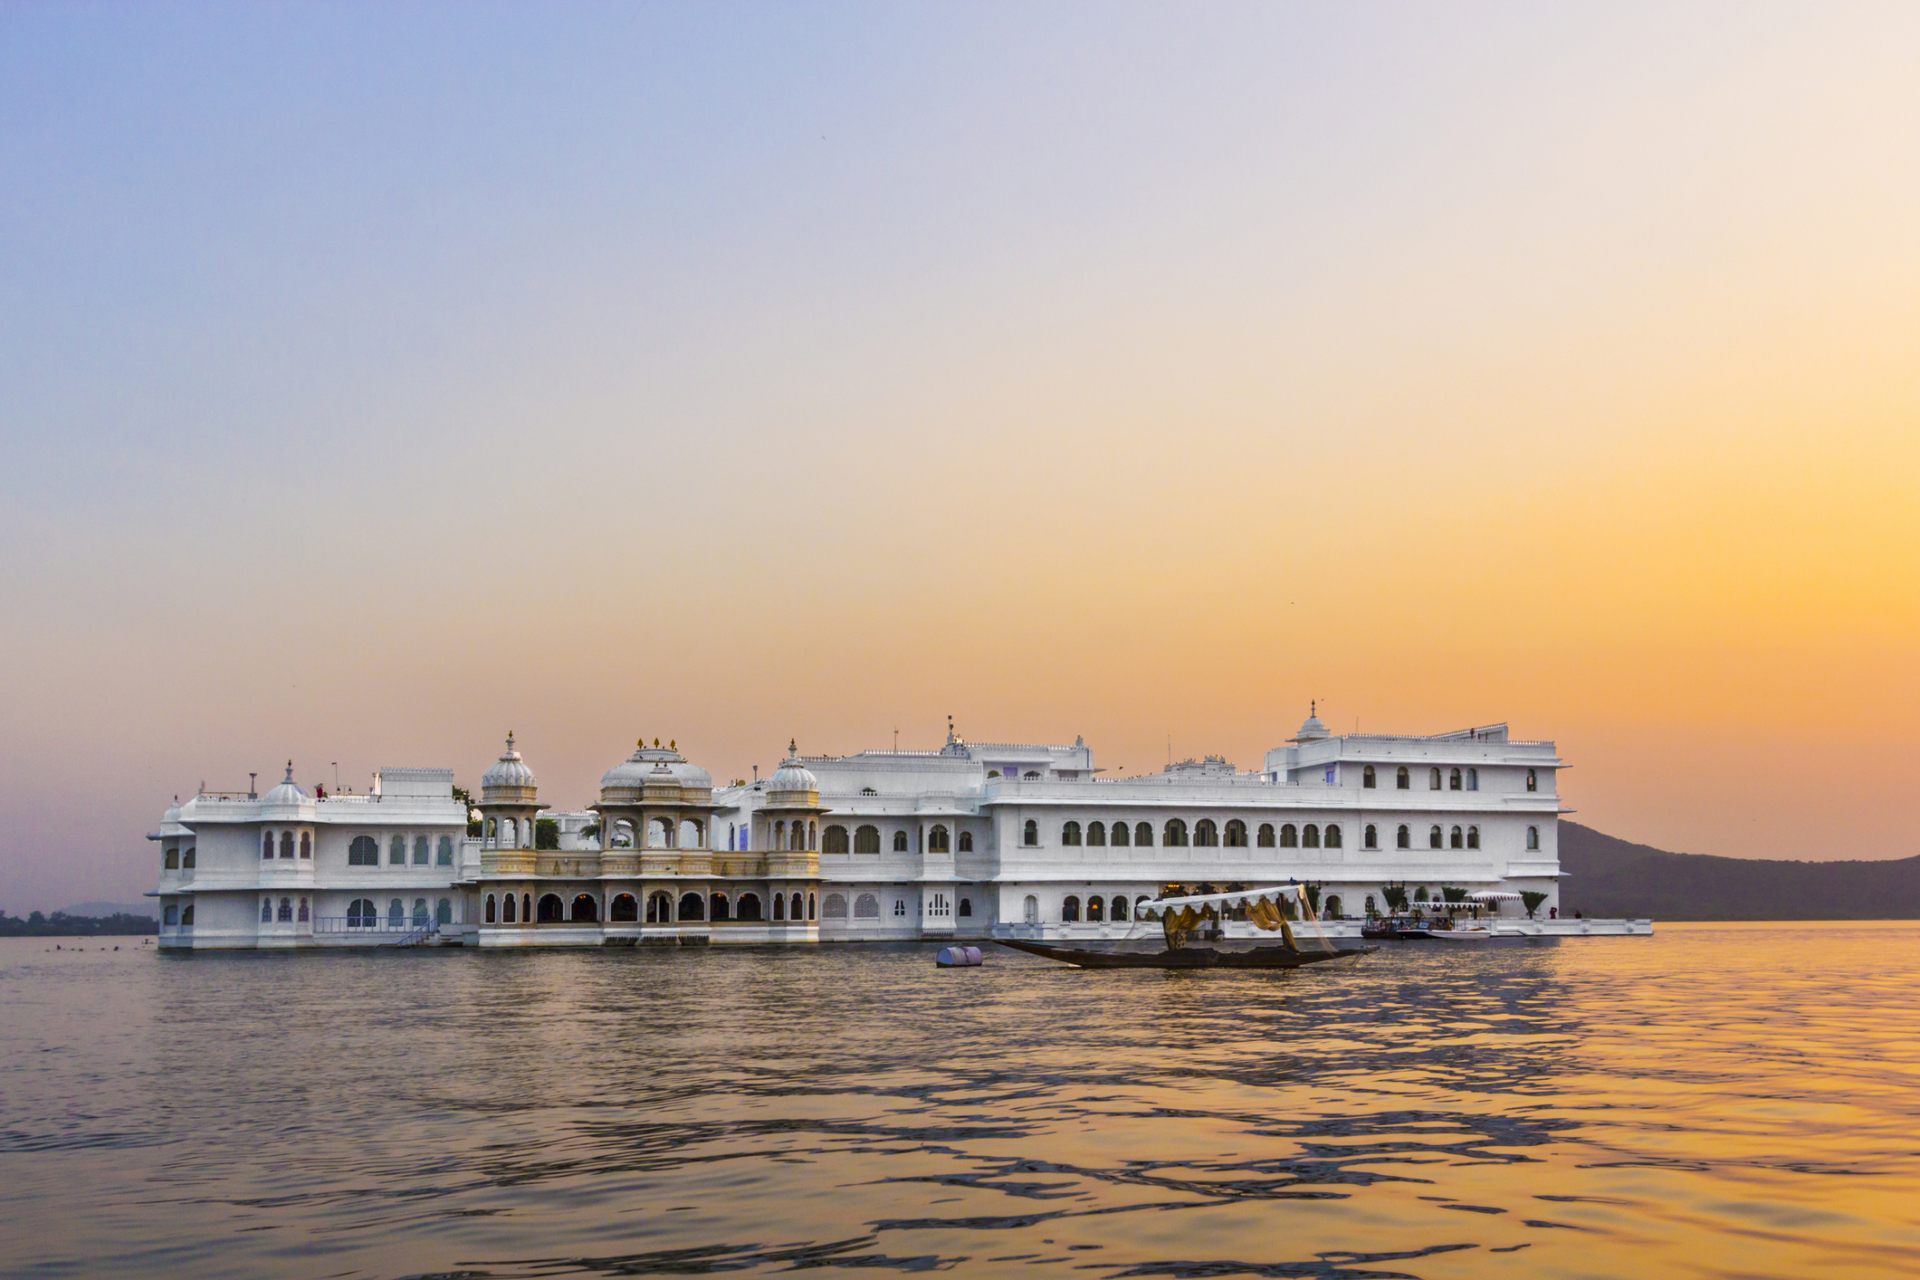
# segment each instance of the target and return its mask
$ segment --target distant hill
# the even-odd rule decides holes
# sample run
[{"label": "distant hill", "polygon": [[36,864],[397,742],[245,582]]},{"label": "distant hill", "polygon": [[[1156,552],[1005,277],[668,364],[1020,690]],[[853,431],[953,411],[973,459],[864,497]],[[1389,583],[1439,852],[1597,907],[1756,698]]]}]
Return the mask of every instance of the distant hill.
[{"label": "distant hill", "polygon": [[152,901],[133,903],[120,903],[101,901],[89,901],[60,908],[59,914],[76,917],[107,917],[115,915],[145,916],[157,918],[157,910]]},{"label": "distant hill", "polygon": [[1624,841],[1570,821],[1559,824],[1562,915],[1578,910],[1591,917],[1651,917],[1657,920],[1842,919],[1920,918],[1920,857],[1880,861],[1809,862],[1750,859],[1676,853]]}]

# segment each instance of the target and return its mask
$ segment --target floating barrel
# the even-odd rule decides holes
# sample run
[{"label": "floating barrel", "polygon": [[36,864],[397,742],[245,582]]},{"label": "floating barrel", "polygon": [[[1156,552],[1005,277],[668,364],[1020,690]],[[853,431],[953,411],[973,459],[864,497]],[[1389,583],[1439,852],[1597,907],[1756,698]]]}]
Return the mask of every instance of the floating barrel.
[{"label": "floating barrel", "polygon": [[975,967],[983,964],[983,953],[979,948],[970,946],[949,946],[941,949],[936,956],[936,964],[940,967]]}]

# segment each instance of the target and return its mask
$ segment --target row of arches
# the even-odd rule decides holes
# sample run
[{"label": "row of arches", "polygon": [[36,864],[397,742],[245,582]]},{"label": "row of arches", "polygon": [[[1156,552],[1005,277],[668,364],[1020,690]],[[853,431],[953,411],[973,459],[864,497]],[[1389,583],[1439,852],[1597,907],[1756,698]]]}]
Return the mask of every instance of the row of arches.
[{"label": "row of arches", "polygon": [[[764,902],[760,894],[751,890],[735,895],[689,891],[676,898],[665,890],[655,890],[647,895],[645,919],[650,925],[697,921],[729,922],[798,921],[815,919],[816,899],[814,894],[772,892]],[[600,904],[592,894],[579,893],[568,903],[557,893],[544,893],[536,902],[531,894],[486,894],[483,905],[484,924],[549,923],[598,923]],[[616,893],[607,904],[607,920],[616,923],[638,923],[640,902],[632,893]]]},{"label": "row of arches", "polygon": [[275,858],[277,849],[279,858],[289,860],[295,859],[296,837],[299,858],[308,859],[312,858],[313,836],[311,830],[302,830],[297,833],[291,830],[271,831],[262,831],[261,856],[263,861]]},{"label": "row of arches", "polygon": [[[1063,846],[1124,847],[1152,847],[1156,832],[1150,823],[1142,821],[1132,825],[1117,820],[1111,824],[1093,820],[1084,827],[1077,821],[1067,821],[1061,828],[1060,842]],[[1222,827],[1211,819],[1199,819],[1190,830],[1184,819],[1168,819],[1159,836],[1165,847],[1248,847],[1248,826],[1239,819],[1228,820]],[[1260,823],[1255,841],[1260,848],[1342,848],[1342,830],[1335,824],[1281,824]],[[1023,844],[1031,848],[1040,844],[1039,822],[1029,819],[1023,827]]]},{"label": "row of arches", "polygon": [[[692,848],[706,848],[706,828],[703,821],[691,818],[680,819],[677,823],[668,817],[654,817],[646,820],[644,830],[645,840],[644,847],[649,849]],[[601,848],[635,848],[636,825],[632,820],[621,818],[600,825]]]},{"label": "row of arches", "polygon": [[[454,921],[451,899],[441,898],[431,909],[425,897],[414,897],[410,911],[403,899],[395,897],[389,900],[384,918],[387,929],[424,928],[431,924],[448,925]],[[349,904],[346,920],[348,929],[377,928],[383,921],[373,899],[359,898]],[[272,918],[280,922],[286,922],[287,898],[281,898],[278,915]],[[271,901],[263,899],[261,921],[270,921]],[[303,897],[300,901],[300,920],[306,920],[306,901]]]},{"label": "row of arches", "polygon": [[[394,833],[388,843],[388,865],[393,866],[409,866],[409,843],[411,848],[410,865],[451,867],[454,861],[453,836],[442,833],[436,841],[424,834],[416,834],[410,840],[406,834]],[[380,866],[380,845],[372,836],[362,835],[351,840],[348,851],[348,866]],[[311,855],[304,832],[300,856],[304,858]],[[289,857],[287,846],[283,840],[281,857]]]},{"label": "row of arches", "polygon": [[[882,916],[881,902],[878,894],[863,892],[854,896],[851,903],[851,919],[878,921]],[[928,913],[937,916],[956,915],[960,918],[971,918],[974,913],[970,897],[960,896],[956,904],[950,907],[944,895],[935,893]],[[849,900],[846,894],[831,892],[826,895],[823,906],[823,918],[830,920],[845,920],[849,918]],[[894,897],[890,909],[891,917],[904,920],[909,914],[909,904],[905,897]]]},{"label": "row of arches", "polygon": [[183,848],[179,846],[167,846],[163,852],[163,870],[196,869],[196,846],[188,845]]},{"label": "row of arches", "polygon": [[[862,824],[849,835],[846,826],[829,823],[823,834],[822,852],[829,854],[877,854],[881,852],[881,834],[876,825]],[[935,824],[926,831],[927,852],[936,853],[953,852],[957,840],[946,824]],[[896,830],[892,835],[891,848],[894,853],[909,853],[909,836],[905,830]],[[974,852],[974,834],[963,830],[957,836],[958,852]]]},{"label": "row of arches", "polygon": [[[1085,898],[1084,917],[1088,923],[1125,922],[1150,900],[1146,895],[1138,895],[1131,904],[1125,895],[1114,895],[1109,898],[1094,894]],[[1077,895],[1067,895],[1062,901],[1061,920],[1069,923],[1080,922],[1083,912],[1082,899]],[[1029,895],[1028,902],[1033,904],[1030,922],[1037,922],[1037,900]]]},{"label": "row of arches", "polygon": [[[1469,766],[1464,768],[1452,767],[1445,770],[1444,781],[1445,789],[1456,791],[1478,791],[1478,773],[1476,767]],[[1395,771],[1395,788],[1401,790],[1411,790],[1411,772],[1407,766],[1398,766]],[[1441,790],[1443,786],[1443,770],[1437,766],[1427,769],[1429,790]],[[1365,765],[1362,772],[1362,787],[1371,789],[1377,786],[1377,773],[1374,765]],[[1538,792],[1538,771],[1534,768],[1528,768],[1525,773],[1524,784],[1527,792]]]},{"label": "row of arches", "polygon": [[163,907],[162,924],[169,927],[191,927],[194,923],[194,904],[189,902],[183,905],[177,904],[168,904]]}]

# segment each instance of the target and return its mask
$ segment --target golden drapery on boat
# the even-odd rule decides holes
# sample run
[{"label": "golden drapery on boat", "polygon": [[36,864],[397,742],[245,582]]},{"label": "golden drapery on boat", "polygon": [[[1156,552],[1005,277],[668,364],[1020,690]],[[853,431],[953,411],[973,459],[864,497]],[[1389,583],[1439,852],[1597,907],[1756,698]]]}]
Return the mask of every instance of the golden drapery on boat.
[{"label": "golden drapery on boat", "polygon": [[[1221,921],[1223,912],[1209,899],[1199,906],[1188,903],[1161,909],[1160,918],[1168,949],[1178,949],[1190,943],[1203,924]],[[1288,909],[1265,893],[1244,896],[1238,893],[1218,896],[1244,905],[1246,918],[1258,928],[1268,932],[1280,932],[1285,946],[1298,950],[1298,943],[1288,920]],[[1276,895],[1300,893],[1295,886],[1269,891]]]}]

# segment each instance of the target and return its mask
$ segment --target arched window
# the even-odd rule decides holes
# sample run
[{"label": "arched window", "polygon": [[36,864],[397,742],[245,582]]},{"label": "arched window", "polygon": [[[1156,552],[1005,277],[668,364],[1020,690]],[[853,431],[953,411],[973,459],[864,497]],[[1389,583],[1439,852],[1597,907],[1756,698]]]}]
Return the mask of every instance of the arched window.
[{"label": "arched window", "polygon": [[1022,775],[1024,780],[1039,780],[1042,776],[1039,771],[1029,770]]},{"label": "arched window", "polygon": [[1366,824],[1363,833],[1363,844],[1365,849],[1378,849],[1377,827],[1373,824]]},{"label": "arched window", "polygon": [[422,897],[414,900],[411,913],[410,923],[414,928],[426,927],[431,921],[431,910],[426,899]]},{"label": "arched window", "polygon": [[[279,922],[291,922],[293,917],[291,899],[283,896],[279,903],[277,918]],[[367,922],[368,926],[372,926],[372,906],[369,901],[367,914],[369,918]]]},{"label": "arched window", "polygon": [[1377,913],[1377,907],[1374,895],[1369,894],[1365,896],[1364,906],[1364,910],[1367,916],[1372,917]]},{"label": "arched window", "polygon": [[649,894],[647,902],[646,923],[653,924],[664,924],[673,922],[672,899],[668,892],[657,890]]},{"label": "arched window", "polygon": [[1410,789],[1410,775],[1407,767],[1401,766],[1396,769],[1396,789],[1405,790]]},{"label": "arched window", "polygon": [[177,847],[169,847],[164,850],[163,859],[163,870],[178,870],[180,863],[180,855]]},{"label": "arched window", "polygon": [[1449,775],[1449,789],[1457,791],[1462,789],[1462,771],[1457,767],[1450,770]]},{"label": "arched window", "polygon": [[1478,789],[1477,767],[1469,767],[1466,772],[1466,789],[1472,791]]},{"label": "arched window", "polygon": [[1087,827],[1087,845],[1094,847],[1104,847],[1106,843],[1106,828],[1104,823],[1100,821],[1091,821]]},{"label": "arched window", "polygon": [[677,918],[681,921],[698,921],[706,919],[705,898],[697,892],[687,892],[681,896],[678,905]]},{"label": "arched window", "polygon": [[880,914],[878,899],[874,894],[864,893],[857,896],[854,906],[854,919],[878,919]]},{"label": "arched window", "polygon": [[[406,856],[405,849],[405,836],[396,834],[391,837],[388,860],[390,865],[404,865]],[[489,827],[493,827],[493,821],[489,819]]]},{"label": "arched window", "polygon": [[1066,846],[1080,846],[1082,842],[1081,825],[1076,821],[1068,821],[1063,826],[1061,832],[1061,845]]},{"label": "arched window", "polygon": [[774,823],[771,845],[773,849],[778,850],[784,847],[786,843],[786,820],[779,820]]},{"label": "arched window", "polygon": [[542,896],[537,903],[537,923],[563,923],[565,914],[563,902],[558,895],[549,893]]},{"label": "arched window", "polygon": [[1243,848],[1247,846],[1247,830],[1244,822],[1237,819],[1228,821],[1224,829],[1224,846],[1234,848]]},{"label": "arched window", "polygon": [[453,846],[451,837],[447,835],[441,835],[438,840],[436,855],[436,864],[440,866],[451,866],[453,858]]},{"label": "arched window", "polygon": [[1105,902],[1099,895],[1091,895],[1088,900],[1086,906],[1086,918],[1088,922],[1097,923],[1104,922],[1105,912]]},{"label": "arched window", "polygon": [[1271,823],[1262,823],[1259,827],[1256,836],[1258,847],[1265,848],[1275,848],[1275,829]]},{"label": "arched window", "polygon": [[415,838],[413,846],[413,865],[420,866],[428,865],[430,860],[430,845],[428,837],[424,835],[420,835]]},{"label": "arched window", "polygon": [[1410,837],[1410,829],[1406,824],[1402,824],[1397,827],[1396,836],[1396,847],[1400,849],[1407,849],[1411,848]]},{"label": "arched window", "polygon": [[1114,847],[1129,847],[1130,841],[1128,824],[1123,821],[1117,821],[1112,824],[1111,835],[1111,842]]},{"label": "arched window", "polygon": [[1302,846],[1306,848],[1319,848],[1321,843],[1320,838],[1320,828],[1315,824],[1306,824],[1303,828]]},{"label": "arched window", "polygon": [[785,921],[785,895],[777,892],[771,895],[772,909],[772,919],[777,922]]},{"label": "arched window", "polygon": [[958,916],[964,918],[971,918],[972,912],[970,898],[964,896],[959,899],[958,908]]},{"label": "arched window", "polygon": [[1193,835],[1193,844],[1198,847],[1218,847],[1218,829],[1215,823],[1210,819],[1201,819],[1195,825]]},{"label": "arched window", "polygon": [[762,905],[759,896],[751,891],[740,895],[736,905],[735,918],[740,921],[757,922],[763,919]]},{"label": "arched window", "polygon": [[1038,914],[1039,910],[1037,896],[1029,894],[1024,897],[1023,904],[1023,922],[1029,925],[1034,925],[1038,923]]},{"label": "arched window", "polygon": [[837,824],[830,824],[826,827],[822,852],[826,854],[846,854],[849,850],[848,832],[844,826]]},{"label": "arched window", "polygon": [[1291,823],[1285,823],[1280,829],[1280,848],[1295,848],[1299,846],[1299,835],[1297,827]]},{"label": "arched window", "polygon": [[1341,828],[1334,824],[1329,824],[1325,830],[1325,847],[1330,848],[1341,848],[1343,844],[1343,838]]},{"label": "arched window", "polygon": [[714,892],[709,895],[709,920],[713,922],[724,922],[730,920],[729,910],[730,906],[728,897],[724,893]]},{"label": "arched window", "polygon": [[860,854],[878,854],[880,850],[880,840],[877,828],[871,825],[862,825],[856,830],[854,838],[854,852]]},{"label": "arched window", "polygon": [[[520,917],[522,922],[532,923],[534,915],[532,897],[531,893],[522,893],[520,900]],[[511,920],[511,912],[509,911],[507,919]]]},{"label": "arched window", "polygon": [[517,922],[516,909],[516,899],[514,895],[509,893],[504,897],[502,922],[512,924]]},{"label": "arched window", "polygon": [[1029,819],[1024,823],[1023,834],[1023,844],[1029,847],[1038,846],[1038,825],[1036,820]]},{"label": "arched window", "polygon": [[1146,911],[1150,900],[1146,895],[1137,895],[1132,905],[1132,914],[1134,919],[1151,918],[1151,913]]},{"label": "arched window", "polygon": [[704,846],[704,828],[701,822],[690,818],[681,820],[678,832],[678,847],[698,849]]},{"label": "arched window", "polygon": [[262,847],[261,856],[263,860],[270,859],[274,856],[274,835],[270,830],[262,833]]},{"label": "arched window", "polygon": [[959,842],[958,847],[960,852],[973,852],[974,848],[973,835],[970,831],[962,831],[959,836]]},{"label": "arched window", "polygon": [[1123,922],[1127,920],[1129,915],[1127,898],[1123,895],[1116,895],[1111,899],[1109,918],[1116,922]]},{"label": "arched window", "polygon": [[621,893],[615,895],[609,907],[609,920],[613,922],[638,922],[638,903],[636,898],[629,894]]},{"label": "arched window", "polygon": [[179,924],[183,927],[191,927],[194,923],[194,916],[195,908],[193,902],[187,902],[182,910]]},{"label": "arched window", "polygon": [[598,918],[598,904],[593,896],[584,893],[577,895],[570,906],[570,921],[582,923],[596,922]]},{"label": "arched window", "polygon": [[904,899],[894,898],[892,906],[892,914],[897,918],[906,916],[906,903]]},{"label": "arched window", "polygon": [[1430,827],[1429,840],[1429,848],[1438,849],[1443,847],[1443,838],[1442,829],[1437,825]]},{"label": "arched window", "polygon": [[1163,843],[1165,847],[1183,847],[1188,845],[1187,827],[1182,819],[1169,819],[1165,824]]},{"label": "arched window", "polygon": [[387,915],[387,923],[389,927],[396,928],[404,927],[406,920],[405,906],[400,898],[390,899]]},{"label": "arched window", "polygon": [[1343,918],[1343,904],[1339,895],[1331,895],[1326,899],[1325,914],[1327,918],[1338,919]]},{"label": "arched window", "polygon": [[837,893],[829,893],[824,900],[824,914],[826,919],[844,919],[847,915],[847,901],[844,895]]},{"label": "arched window", "polygon": [[273,919],[273,911],[271,898],[263,898],[260,918],[262,923],[271,923]]},{"label": "arched window", "polygon": [[1134,830],[1134,843],[1136,847],[1150,847],[1154,845],[1153,829],[1150,823],[1143,821],[1136,823]]},{"label": "arched window", "polygon": [[792,920],[797,922],[801,920],[803,907],[801,895],[796,892],[790,895],[790,904],[789,913]]},{"label": "arched window", "polygon": [[795,820],[791,825],[789,835],[789,851],[801,851],[807,848],[806,835],[806,827],[801,821]]},{"label": "arched window", "polygon": [[304,859],[310,859],[312,855],[312,833],[308,831],[303,831],[300,836],[299,847],[299,858]]},{"label": "arched window", "polygon": [[1077,895],[1067,895],[1063,901],[1061,918],[1063,922],[1078,922],[1080,917],[1080,901]]},{"label": "arched window", "polygon": [[909,851],[907,833],[903,830],[897,830],[894,834],[892,842],[892,850],[896,853],[904,853]]},{"label": "arched window", "polygon": [[452,905],[450,900],[446,898],[441,898],[437,900],[435,911],[435,921],[437,925],[445,926],[452,924]]},{"label": "arched window", "polygon": [[1456,849],[1464,848],[1463,830],[1460,826],[1456,825],[1451,828],[1450,835],[1450,847]]},{"label": "arched window", "polygon": [[950,835],[947,827],[942,824],[936,824],[928,831],[929,852],[942,853],[950,852]]},{"label": "arched window", "polygon": [[280,845],[280,858],[291,860],[294,856],[294,837],[292,831],[281,832]]},{"label": "arched window", "polygon": [[1536,769],[1530,768],[1526,772],[1525,786],[1528,792],[1535,792],[1538,788],[1538,781]]},{"label": "arched window", "polygon": [[371,837],[362,835],[354,838],[350,844],[348,862],[350,866],[378,866],[378,846]]},{"label": "arched window", "polygon": [[1467,830],[1466,845],[1468,849],[1480,849],[1480,838],[1477,826],[1469,826]]},{"label": "arched window", "polygon": [[1430,790],[1439,790],[1442,788],[1441,771],[1437,766],[1430,769]]},{"label": "arched window", "polygon": [[1526,849],[1530,851],[1536,851],[1540,849],[1539,827],[1535,826],[1528,826],[1526,833]]},{"label": "arched window", "polygon": [[1366,789],[1374,789],[1376,785],[1376,772],[1374,766],[1368,765],[1363,768],[1362,777],[1362,786]]},{"label": "arched window", "polygon": [[634,825],[630,820],[620,819],[615,821],[608,838],[608,847],[625,849],[634,847]]}]

